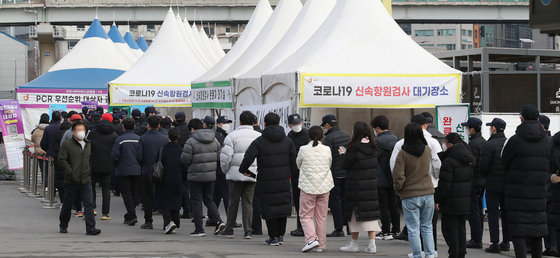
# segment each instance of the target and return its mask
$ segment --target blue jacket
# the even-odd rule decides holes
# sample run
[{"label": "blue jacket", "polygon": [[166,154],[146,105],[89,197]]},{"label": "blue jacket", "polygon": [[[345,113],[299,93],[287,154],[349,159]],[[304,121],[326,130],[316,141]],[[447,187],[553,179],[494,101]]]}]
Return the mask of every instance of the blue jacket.
[{"label": "blue jacket", "polygon": [[111,154],[114,163],[115,171],[115,175],[120,176],[132,176],[141,174],[141,168],[139,162],[137,158],[139,149],[139,136],[135,134],[133,130],[126,130],[124,134],[120,136],[116,139],[112,149]]},{"label": "blue jacket", "polygon": [[167,137],[157,130],[149,130],[141,136],[140,135],[139,142],[138,160],[142,168],[142,174],[150,174],[150,167],[158,160],[159,156],[160,149],[168,142]]},{"label": "blue jacket", "polygon": [[61,124],[60,122],[54,122],[46,127],[43,134],[40,144],[41,149],[43,149],[48,157],[56,157],[58,153],[56,153],[59,148],[54,146],[58,145],[57,139],[56,135],[59,130],[59,128]]}]

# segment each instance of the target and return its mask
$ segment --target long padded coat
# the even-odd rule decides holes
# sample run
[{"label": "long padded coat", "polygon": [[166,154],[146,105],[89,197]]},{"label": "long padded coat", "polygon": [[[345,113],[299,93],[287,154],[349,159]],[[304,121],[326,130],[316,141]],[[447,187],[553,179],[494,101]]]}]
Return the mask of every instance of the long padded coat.
[{"label": "long padded coat", "polygon": [[473,158],[471,153],[465,144],[456,144],[445,151],[439,154],[442,164],[440,171],[440,175],[435,197],[437,202],[440,206],[440,212],[443,214],[448,214],[465,215],[470,214],[471,191],[473,180],[473,170],[471,166]]}]

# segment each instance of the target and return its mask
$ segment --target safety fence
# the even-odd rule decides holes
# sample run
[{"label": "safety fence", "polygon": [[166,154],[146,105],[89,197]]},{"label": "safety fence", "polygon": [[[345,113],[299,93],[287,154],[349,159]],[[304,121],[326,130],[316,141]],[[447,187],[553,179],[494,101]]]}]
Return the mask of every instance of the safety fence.
[{"label": "safety fence", "polygon": [[58,208],[55,197],[55,181],[54,164],[53,159],[42,155],[38,155],[30,151],[30,146],[26,146],[23,151],[23,177],[21,181],[19,190],[24,193],[29,197],[36,198],[45,204],[42,208]]}]

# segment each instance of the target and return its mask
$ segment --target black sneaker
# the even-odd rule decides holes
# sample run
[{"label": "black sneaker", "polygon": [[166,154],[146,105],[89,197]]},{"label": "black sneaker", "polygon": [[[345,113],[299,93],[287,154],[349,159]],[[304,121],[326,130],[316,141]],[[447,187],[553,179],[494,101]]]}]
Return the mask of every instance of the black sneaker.
[{"label": "black sneaker", "polygon": [[252,233],[252,235],[258,236],[263,235],[263,234],[262,230],[253,230]]},{"label": "black sneaker", "polygon": [[141,229],[153,229],[153,224],[150,222],[148,222],[146,223],[142,225],[141,224]]},{"label": "black sneaker", "polygon": [[504,242],[500,243],[500,248],[502,252],[509,252],[510,250],[510,243],[508,242]]},{"label": "black sneaker", "polygon": [[205,224],[206,227],[214,226],[214,227],[218,225],[218,223],[208,220],[207,220]]},{"label": "black sneaker", "polygon": [[493,243],[490,246],[484,250],[486,251],[484,252],[489,253],[501,253],[501,249],[499,244]]},{"label": "black sneaker", "polygon": [[327,234],[327,237],[345,237],[345,234],[343,230],[341,229],[339,230],[334,230],[331,234]]},{"label": "black sneaker", "polygon": [[60,227],[59,232],[64,234],[68,233],[68,232],[67,228],[61,228]]},{"label": "black sneaker", "polygon": [[284,244],[284,240],[283,236],[281,236],[277,238],[277,240],[279,244],[279,245],[283,245]]},{"label": "black sneaker", "polygon": [[544,256],[558,257],[559,256],[559,252],[555,249],[547,249],[541,254]]},{"label": "black sneaker", "polygon": [[473,241],[474,240],[468,240],[466,244],[466,248],[475,249],[482,249],[482,243]]},{"label": "black sneaker", "polygon": [[400,233],[393,235],[394,239],[405,241],[408,241],[408,233],[404,228]]},{"label": "black sneaker", "polygon": [[269,239],[265,240],[265,244],[271,246],[278,246],[280,245],[277,238],[272,238],[274,239]]},{"label": "black sneaker", "polygon": [[222,230],[219,234],[221,236],[228,238],[233,238],[234,236],[234,231],[232,230],[224,230],[226,229]]},{"label": "black sneaker", "polygon": [[246,233],[245,231],[244,238],[245,239],[252,239],[252,235],[251,231],[247,231]]},{"label": "black sneaker", "polygon": [[102,232],[101,231],[100,229],[94,229],[85,233],[87,234],[85,235],[98,235]]},{"label": "black sneaker", "polygon": [[204,237],[206,236],[205,233],[204,229],[198,229],[196,230],[190,234],[190,236],[195,237]]},{"label": "black sneaker", "polygon": [[290,232],[290,235],[296,237],[303,237],[304,235],[303,229],[299,228],[297,228],[297,229]]},{"label": "black sneaker", "polygon": [[133,219],[129,221],[128,224],[129,226],[133,226],[139,221],[137,219]]},{"label": "black sneaker", "polygon": [[224,224],[226,223],[221,222],[217,223],[217,224],[214,231],[214,235],[218,235],[220,232],[224,230],[226,225]]}]

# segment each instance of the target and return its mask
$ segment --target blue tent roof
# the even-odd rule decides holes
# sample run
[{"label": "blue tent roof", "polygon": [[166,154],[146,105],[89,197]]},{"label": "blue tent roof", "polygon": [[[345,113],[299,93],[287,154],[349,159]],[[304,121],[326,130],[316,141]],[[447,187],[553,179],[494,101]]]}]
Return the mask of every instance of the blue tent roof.
[{"label": "blue tent roof", "polygon": [[142,36],[138,39],[137,43],[140,48],[143,52],[146,52],[149,46],[144,37]]},{"label": "blue tent roof", "polygon": [[125,41],[118,29],[116,25],[114,24],[113,24],[110,29],[108,33],[109,38],[115,43],[125,43]]},{"label": "blue tent roof", "polygon": [[31,88],[54,89],[107,89],[107,83],[115,79],[124,73],[125,71],[112,69],[90,68],[83,68],[79,69],[73,69],[59,70],[47,73],[24,85],[18,88]]},{"label": "blue tent roof", "polygon": [[98,18],[94,19],[88,30],[85,34],[83,38],[83,39],[93,37],[97,37],[105,39],[109,38],[108,37],[108,36],[104,30],[99,20],[97,19]]},{"label": "blue tent roof", "polygon": [[140,48],[134,39],[130,32],[126,32],[124,39],[129,46],[131,48],[135,50]]}]

